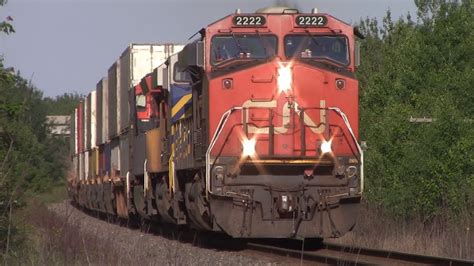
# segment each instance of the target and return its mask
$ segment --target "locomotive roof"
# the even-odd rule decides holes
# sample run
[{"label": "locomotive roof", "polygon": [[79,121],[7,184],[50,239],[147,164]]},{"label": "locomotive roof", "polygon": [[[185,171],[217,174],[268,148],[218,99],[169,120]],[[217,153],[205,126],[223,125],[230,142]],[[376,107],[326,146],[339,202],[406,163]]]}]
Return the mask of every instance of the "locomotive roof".
[{"label": "locomotive roof", "polygon": [[299,10],[295,8],[293,8],[286,6],[273,6],[269,7],[261,8],[255,11],[255,13],[266,14],[274,14],[293,13],[299,13]]}]

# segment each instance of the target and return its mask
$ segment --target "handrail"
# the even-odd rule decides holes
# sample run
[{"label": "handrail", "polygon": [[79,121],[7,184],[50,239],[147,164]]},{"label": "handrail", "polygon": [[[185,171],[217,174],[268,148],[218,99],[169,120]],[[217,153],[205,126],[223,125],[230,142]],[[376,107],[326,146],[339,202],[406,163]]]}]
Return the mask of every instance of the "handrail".
[{"label": "handrail", "polygon": [[[222,115],[218,125],[211,140],[206,153],[206,198],[210,194],[214,194],[211,189],[210,162],[210,154],[221,134],[223,129],[229,118],[231,114],[235,111],[245,109],[241,106],[239,107],[233,107],[228,110]],[[364,160],[363,151],[355,136],[354,132],[346,115],[340,108],[336,107],[329,107],[320,109],[330,110],[334,111],[342,118],[344,123],[348,129],[360,155],[360,173],[361,181],[360,190],[359,194],[362,195],[364,188],[364,171],[363,162]],[[295,108],[299,108],[296,105]]]},{"label": "handrail", "polygon": [[209,194],[214,194],[211,190],[210,183],[210,154],[217,140],[221,133],[223,128],[227,122],[228,119],[231,113],[237,110],[241,110],[244,108],[242,107],[232,107],[222,115],[220,121],[207,150],[206,153],[206,196],[207,198]]},{"label": "handrail", "polygon": [[360,171],[361,183],[360,194],[363,194],[364,186],[364,156],[363,151],[361,147],[356,138],[349,121],[346,115],[340,108],[336,107],[328,107],[329,110],[333,110],[340,115],[348,129],[356,145],[360,155]]}]

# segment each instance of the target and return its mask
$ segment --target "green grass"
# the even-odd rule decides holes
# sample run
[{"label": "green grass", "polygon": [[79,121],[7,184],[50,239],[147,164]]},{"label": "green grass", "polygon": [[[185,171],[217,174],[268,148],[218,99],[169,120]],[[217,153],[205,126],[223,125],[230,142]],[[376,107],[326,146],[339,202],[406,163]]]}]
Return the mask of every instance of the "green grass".
[{"label": "green grass", "polygon": [[45,204],[57,203],[65,200],[68,198],[67,189],[65,184],[59,184],[52,186],[49,190],[49,191],[36,195],[34,198]]},{"label": "green grass", "polygon": [[[65,182],[59,182],[46,189],[43,193],[29,193],[23,206],[15,211],[13,217],[12,221],[18,233],[12,241],[14,243],[11,248],[7,261],[14,265],[19,264],[26,264],[35,265],[48,263],[54,261],[54,258],[48,259],[46,255],[42,254],[44,251],[44,245],[51,245],[50,241],[54,242],[58,240],[53,237],[50,233],[52,225],[56,225],[54,223],[55,219],[47,209],[48,205],[61,202],[68,198],[67,190]],[[54,264],[61,265],[61,263],[52,263]]]}]

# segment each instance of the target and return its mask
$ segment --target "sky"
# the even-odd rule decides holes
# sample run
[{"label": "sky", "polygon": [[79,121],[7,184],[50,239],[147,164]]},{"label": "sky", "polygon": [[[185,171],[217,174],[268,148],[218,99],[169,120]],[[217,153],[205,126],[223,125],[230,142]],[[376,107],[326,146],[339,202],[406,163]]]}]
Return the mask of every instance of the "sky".
[{"label": "sky", "polygon": [[[97,82],[106,74],[109,67],[120,55],[129,43],[186,43],[188,38],[202,28],[216,20],[234,12],[237,7],[244,12],[252,12],[259,8],[274,5],[277,1],[271,0],[149,0],[9,0],[6,6],[0,8],[0,21],[9,16],[13,17],[16,33],[10,35],[0,34],[0,55],[3,56],[7,67],[14,67],[26,79],[30,81],[47,96],[52,97],[66,93],[74,92],[85,94],[94,89]],[[303,12],[309,13],[314,6],[322,13],[328,13],[348,23],[353,24],[366,17],[382,17],[389,8],[394,19],[409,13],[416,14],[416,8],[412,0],[333,0],[329,1],[315,0],[297,0],[288,2],[294,4]]]}]

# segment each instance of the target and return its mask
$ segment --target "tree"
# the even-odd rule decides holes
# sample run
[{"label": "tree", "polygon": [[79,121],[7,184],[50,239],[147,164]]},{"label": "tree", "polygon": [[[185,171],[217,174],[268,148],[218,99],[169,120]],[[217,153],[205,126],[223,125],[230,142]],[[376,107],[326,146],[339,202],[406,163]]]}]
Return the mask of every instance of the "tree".
[{"label": "tree", "polygon": [[64,94],[57,96],[54,98],[47,97],[43,99],[46,106],[48,115],[68,115],[74,112],[75,107],[76,107],[80,100],[84,98],[84,96],[77,93],[64,93]]},{"label": "tree", "polygon": [[[361,22],[360,28],[368,37],[362,46],[363,61],[358,74],[361,86],[361,138],[368,140],[369,146],[366,158],[368,189],[367,197],[371,202],[379,204],[395,213],[405,216],[420,215],[427,220],[440,216],[449,217],[468,212],[472,208],[474,183],[474,126],[472,121],[474,106],[472,87],[474,80],[472,61],[474,57],[474,27],[472,7],[468,1],[416,1],[418,8],[418,23],[412,22],[410,15],[405,19],[393,22],[388,12],[381,29],[373,18]],[[433,123],[423,124],[410,123],[409,117],[434,117]]]},{"label": "tree", "polygon": [[[51,137],[47,134],[47,129],[45,124],[48,108],[62,108],[67,112],[71,109],[66,108],[78,95],[66,95],[52,101],[43,99],[43,93],[23,78],[11,68],[4,68],[2,57],[0,59],[0,251],[4,253],[5,263],[11,250],[20,245],[21,235],[17,232],[16,227],[12,220],[12,216],[18,208],[24,205],[26,196],[48,190],[52,184],[60,182],[64,179],[64,174],[66,166],[65,154],[67,154],[67,145],[64,140]],[[0,33],[9,34],[15,32],[11,23],[12,19],[8,17],[6,21],[0,23]],[[5,4],[5,0],[0,0],[0,7]]]},{"label": "tree", "polygon": [[[14,33],[15,31],[13,25],[10,23],[14,20],[13,19],[11,16],[7,16],[7,17],[4,21],[0,22],[0,32],[2,32],[6,34]],[[6,4],[7,0],[0,0],[0,7]]]}]

